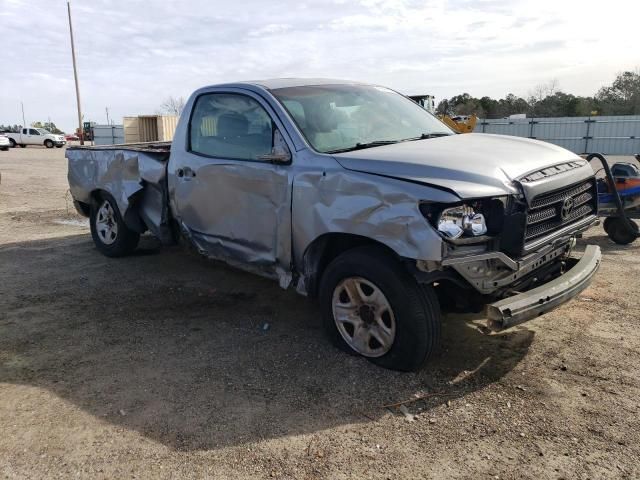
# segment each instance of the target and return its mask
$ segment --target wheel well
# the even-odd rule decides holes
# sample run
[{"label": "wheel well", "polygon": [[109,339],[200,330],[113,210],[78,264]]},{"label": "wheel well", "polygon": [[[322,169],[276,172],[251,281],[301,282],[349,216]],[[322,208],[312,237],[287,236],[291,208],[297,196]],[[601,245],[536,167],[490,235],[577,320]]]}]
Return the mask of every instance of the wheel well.
[{"label": "wheel well", "polygon": [[[122,217],[125,224],[132,230],[140,234],[144,233],[148,228],[140,216],[136,208],[127,208],[127,212],[123,215],[119,212]],[[112,195],[105,190],[98,189],[91,192],[90,196],[91,200],[91,204],[98,205],[104,194]],[[136,198],[130,197],[130,206],[134,204]]]},{"label": "wheel well", "polygon": [[78,211],[78,213],[85,217],[89,218],[90,214],[91,204],[89,203],[82,202],[78,201],[74,201],[75,206]]},{"label": "wheel well", "polygon": [[349,250],[366,245],[373,245],[378,246],[394,257],[399,258],[397,254],[390,248],[384,244],[368,237],[353,234],[343,233],[327,233],[315,239],[307,248],[303,257],[303,271],[304,283],[308,296],[313,297],[317,297],[320,280],[326,268],[330,262],[343,253]]},{"label": "wheel well", "polygon": [[103,193],[107,193],[105,191],[101,190],[95,190],[90,193],[90,198],[92,203],[97,203],[101,200],[102,196]]}]

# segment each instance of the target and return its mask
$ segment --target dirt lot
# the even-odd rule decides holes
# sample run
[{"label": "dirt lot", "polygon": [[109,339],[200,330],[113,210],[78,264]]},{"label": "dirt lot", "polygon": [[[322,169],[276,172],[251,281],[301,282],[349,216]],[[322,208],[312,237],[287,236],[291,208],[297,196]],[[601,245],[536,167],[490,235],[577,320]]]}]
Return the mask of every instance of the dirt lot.
[{"label": "dirt lot", "polygon": [[[67,194],[64,150],[29,148],[0,153],[0,474],[8,478],[310,478],[639,478],[640,474],[640,337],[638,330],[640,287],[640,242],[625,248],[611,243],[597,226],[579,243],[599,243],[605,256],[596,282],[575,301],[524,326],[496,335],[483,334],[477,316],[446,316],[442,353],[419,374],[402,374],[383,370],[333,349],[323,337],[316,305],[306,299],[280,289],[274,283],[209,262],[178,248],[160,249],[152,238],[144,238],[139,254],[125,259],[106,259],[93,248],[85,220],[75,215]],[[404,411],[383,405],[412,399]]]}]

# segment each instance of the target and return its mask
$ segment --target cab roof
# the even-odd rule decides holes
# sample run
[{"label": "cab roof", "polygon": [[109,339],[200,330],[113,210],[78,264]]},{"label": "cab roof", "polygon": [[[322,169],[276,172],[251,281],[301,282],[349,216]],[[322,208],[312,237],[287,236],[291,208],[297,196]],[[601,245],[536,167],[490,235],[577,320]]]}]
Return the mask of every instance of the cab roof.
[{"label": "cab roof", "polygon": [[237,82],[214,85],[217,87],[223,86],[227,87],[236,86],[252,86],[261,87],[270,90],[282,88],[309,86],[330,85],[334,85],[338,84],[343,85],[363,85],[366,83],[349,80],[339,79],[313,78],[276,78],[274,79],[270,79],[256,80]]}]

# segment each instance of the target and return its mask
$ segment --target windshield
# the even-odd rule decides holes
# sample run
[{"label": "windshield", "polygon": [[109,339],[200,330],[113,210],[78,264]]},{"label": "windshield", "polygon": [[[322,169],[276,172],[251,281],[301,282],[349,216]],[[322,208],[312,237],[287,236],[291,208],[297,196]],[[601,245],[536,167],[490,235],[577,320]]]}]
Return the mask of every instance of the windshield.
[{"label": "windshield", "polygon": [[376,146],[389,143],[427,138],[431,135],[449,135],[453,133],[449,128],[428,112],[411,100],[389,89],[383,87],[360,85],[320,85],[283,88],[271,90],[277,99],[283,104],[314,149],[323,153],[329,153]]},{"label": "windshield", "polygon": [[40,134],[45,135],[50,134],[50,132],[44,129],[39,128],[37,129],[36,129]]}]

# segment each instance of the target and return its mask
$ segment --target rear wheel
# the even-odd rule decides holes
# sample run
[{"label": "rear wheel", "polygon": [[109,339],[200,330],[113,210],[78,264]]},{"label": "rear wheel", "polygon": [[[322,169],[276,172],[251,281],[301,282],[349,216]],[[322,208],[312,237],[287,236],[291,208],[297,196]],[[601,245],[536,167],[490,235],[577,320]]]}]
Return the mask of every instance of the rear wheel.
[{"label": "rear wheel", "polygon": [[54,144],[52,140],[47,139],[47,140],[44,141],[44,146],[47,148],[53,148]]},{"label": "rear wheel", "polygon": [[131,253],[136,249],[139,239],[139,234],[127,227],[122,218],[115,201],[111,195],[103,193],[101,197],[91,205],[90,222],[91,232],[94,243],[100,252],[109,257],[117,257],[124,256]]},{"label": "rear wheel", "polygon": [[638,236],[639,227],[637,223],[630,219],[628,219],[634,229],[634,232],[629,231],[622,218],[618,217],[607,218],[609,221],[608,226],[606,220],[604,227],[610,239],[616,243],[622,245],[626,245],[632,243]]},{"label": "rear wheel", "polygon": [[440,335],[440,314],[438,302],[432,288],[419,285],[400,263],[381,248],[368,246],[346,251],[330,263],[323,275],[320,287],[320,299],[325,330],[335,344],[349,353],[362,355],[377,365],[396,370],[407,371],[416,371],[425,363],[436,348]]},{"label": "rear wheel", "polygon": [[12,138],[9,139],[11,148],[15,148],[17,144],[16,143],[14,139]]},{"label": "rear wheel", "polygon": [[26,146],[27,145],[23,144],[18,145],[21,147],[19,148],[26,148]]}]

